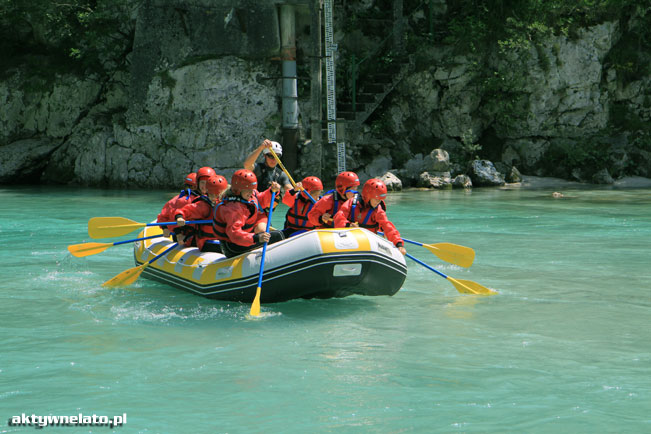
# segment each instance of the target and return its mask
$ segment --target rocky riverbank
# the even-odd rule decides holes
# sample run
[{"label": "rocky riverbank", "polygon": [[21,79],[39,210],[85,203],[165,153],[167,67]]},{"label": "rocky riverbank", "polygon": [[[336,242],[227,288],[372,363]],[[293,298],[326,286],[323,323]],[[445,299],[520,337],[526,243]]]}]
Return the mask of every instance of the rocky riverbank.
[{"label": "rocky riverbank", "polygon": [[[207,164],[228,177],[263,138],[280,139],[280,64],[272,59],[281,49],[276,4],[264,1],[246,14],[234,13],[231,2],[198,1],[190,5],[174,0],[159,1],[147,0],[124,23],[124,34],[133,34],[128,52],[103,59],[103,70],[83,74],[54,65],[46,55],[27,54],[12,60],[0,77],[0,183],[34,182],[117,187],[175,187],[185,174]],[[428,45],[410,54],[414,65],[347,145],[347,165],[364,179],[382,175],[391,187],[465,188],[517,182],[521,174],[561,178],[578,182],[620,185],[627,176],[651,177],[651,76],[624,77],[621,66],[608,60],[644,16],[632,14],[627,22],[609,21],[581,29],[572,35],[547,34],[535,44],[504,52],[496,45],[492,52],[457,55],[449,45]],[[309,135],[310,91],[299,87],[300,127],[299,164],[294,177],[317,173],[328,183],[337,172],[332,149],[312,147]],[[345,55],[351,52],[352,37],[360,47],[374,42],[361,28],[359,32],[337,32],[339,64],[345,66]],[[299,34],[297,61],[307,65],[309,58]],[[309,29],[309,20],[297,11],[297,22]],[[446,2],[438,0],[441,16],[445,18]],[[418,16],[406,11],[409,26]],[[217,21],[225,32],[213,31]],[[357,7],[376,7],[372,1]],[[651,63],[647,52],[640,57]]]}]

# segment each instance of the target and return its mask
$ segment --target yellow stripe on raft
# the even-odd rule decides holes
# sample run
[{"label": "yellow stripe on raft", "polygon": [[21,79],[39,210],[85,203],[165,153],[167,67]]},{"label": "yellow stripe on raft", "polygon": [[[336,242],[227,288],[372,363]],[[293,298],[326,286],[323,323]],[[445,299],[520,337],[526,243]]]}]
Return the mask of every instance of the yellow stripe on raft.
[{"label": "yellow stripe on raft", "polygon": [[[169,274],[178,276],[184,279],[201,284],[211,284],[241,278],[243,275],[243,265],[246,257],[238,257],[202,266],[205,258],[201,257],[198,251],[191,252],[179,250],[174,250],[167,254],[165,258],[161,258],[150,266],[164,271]],[[148,261],[169,247],[169,245],[161,246],[155,245],[147,250],[148,256],[145,261]],[[185,256],[185,262],[181,264],[182,268],[180,273],[175,270],[179,262]],[[137,250],[140,256],[144,248],[141,244],[142,248]],[[199,275],[197,280],[197,270],[200,270]]]},{"label": "yellow stripe on raft", "polygon": [[206,266],[201,275],[199,282],[201,284],[207,284],[221,282],[241,278],[243,265],[246,256],[241,256]]},{"label": "yellow stripe on raft", "polygon": [[344,232],[347,235],[344,237],[340,237],[341,229],[324,230],[320,230],[317,232],[323,253],[332,253],[350,251],[367,251],[371,250],[370,246],[370,242],[367,236],[362,229],[355,228]]}]

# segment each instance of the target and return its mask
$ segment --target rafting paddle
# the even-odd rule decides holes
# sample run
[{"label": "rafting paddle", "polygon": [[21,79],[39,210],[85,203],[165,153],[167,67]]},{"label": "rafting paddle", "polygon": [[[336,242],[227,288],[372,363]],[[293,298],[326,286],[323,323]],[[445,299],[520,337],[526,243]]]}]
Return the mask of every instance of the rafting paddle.
[{"label": "rafting paddle", "polygon": [[[264,267],[264,263],[268,242],[264,242],[263,247],[257,289],[255,297],[251,306],[250,313],[251,316],[260,316],[260,302],[261,290]],[[270,206],[269,211],[268,220],[265,233],[269,231],[273,209],[273,206]],[[272,191],[271,201],[270,204],[274,203],[276,193]]]},{"label": "rafting paddle", "polygon": [[84,257],[97,254],[102,252],[113,246],[144,240],[162,237],[164,236],[159,234],[157,235],[110,243],[99,243],[93,242],[70,245],[67,247],[69,251],[73,256],[78,257]]},{"label": "rafting paddle", "polygon": [[[471,266],[475,257],[475,251],[471,248],[451,243],[445,243],[426,244],[402,238],[403,241],[412,244],[420,246],[425,248],[444,261],[452,264],[467,268]],[[385,235],[381,232],[378,232],[378,235]]]},{"label": "rafting paddle", "polygon": [[442,277],[450,281],[460,293],[468,294],[483,295],[491,295],[498,293],[475,282],[469,280],[459,279],[455,279],[451,277],[446,275],[407,253],[406,256],[423,266],[436,273]]},{"label": "rafting paddle", "polygon": [[138,266],[129,269],[117,275],[108,281],[104,282],[102,286],[107,287],[114,287],[127,286],[131,284],[136,281],[144,269],[152,263],[163,256],[164,256],[176,247],[178,246],[178,243],[174,243],[174,244],[158,255],[149,261]]},{"label": "rafting paddle", "polygon": [[[287,170],[284,166],[279,158],[272,148],[268,148],[279,166],[280,166],[281,170],[286,174],[290,181],[293,187],[296,188],[296,184],[291,176]],[[303,190],[312,203],[316,203],[316,200],[306,191],[308,190],[303,189]]]},{"label": "rafting paddle", "polygon": [[[94,217],[89,220],[88,225],[88,232],[90,237],[94,239],[102,238],[117,237],[125,235],[137,229],[149,226],[158,226],[177,225],[177,222],[145,223],[140,223],[127,218],[119,217]],[[210,224],[213,220],[199,220],[197,221],[189,221],[185,224]]]}]

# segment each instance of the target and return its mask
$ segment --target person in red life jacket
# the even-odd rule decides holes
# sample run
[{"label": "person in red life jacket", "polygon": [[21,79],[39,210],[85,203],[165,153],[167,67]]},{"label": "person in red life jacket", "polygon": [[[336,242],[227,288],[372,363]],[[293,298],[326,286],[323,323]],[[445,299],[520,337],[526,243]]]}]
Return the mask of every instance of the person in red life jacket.
[{"label": "person in red life jacket", "polygon": [[[286,237],[309,230],[315,229],[315,225],[310,224],[308,220],[308,214],[314,206],[310,196],[317,201],[323,191],[323,185],[320,179],[315,176],[310,176],[305,178],[300,182],[296,184],[296,188],[287,191],[282,200],[289,208],[286,214],[284,229],[283,231]],[[310,195],[309,197],[306,192]]]},{"label": "person in red life jacket", "polygon": [[[165,204],[157,218],[157,222],[170,222],[174,220],[176,214],[176,210],[181,208],[190,203],[200,195],[196,190],[197,186],[195,173],[189,173],[184,179],[184,188],[179,195],[174,197]],[[174,240],[182,244],[187,231],[177,227],[166,226],[163,229],[164,236],[168,237],[172,232]]]},{"label": "person in red life jacket", "polygon": [[213,209],[213,230],[221,244],[222,253],[228,257],[239,255],[259,247],[265,242],[273,243],[284,239],[282,231],[274,231],[266,232],[267,217],[262,209],[264,205],[269,206],[271,202],[271,192],[279,190],[280,186],[276,183],[267,190],[261,193],[256,190],[257,184],[257,178],[251,170],[241,169],[235,172],[232,178],[230,190],[225,193],[222,202]]},{"label": "person in red life jacket", "polygon": [[393,243],[403,255],[407,253],[404,247],[404,243],[398,231],[393,224],[389,220],[385,212],[386,208],[384,201],[387,195],[387,187],[380,179],[370,179],[364,185],[360,199],[358,194],[353,199],[346,201],[335,215],[334,220],[335,227],[339,228],[350,227],[359,227],[364,228],[376,233],[381,229],[384,233],[387,239]]},{"label": "person in red life jacket", "polygon": [[334,227],[332,218],[338,211],[341,205],[347,200],[352,198],[356,192],[354,189],[360,185],[359,178],[354,172],[347,171],[339,174],[336,179],[335,184],[335,190],[328,191],[321,199],[320,198],[308,214],[309,225],[310,224],[318,228],[322,227],[326,227],[330,228]]},{"label": "person in red life jacket", "polygon": [[216,175],[216,173],[213,168],[207,167],[201,167],[196,173],[196,181],[198,185],[199,190],[203,195],[207,195],[206,183],[209,178]]},{"label": "person in red life jacket", "polygon": [[[208,196],[202,195],[191,203],[176,211],[175,219],[179,227],[185,227],[185,220],[208,220],[212,217],[213,208],[220,202],[222,194],[227,190],[228,184],[225,178],[219,175],[215,175],[205,180],[205,186]],[[222,252],[218,243],[211,243],[212,240],[217,240],[211,224],[205,224],[203,225],[195,225],[193,234],[195,239],[196,245],[201,251],[211,251]],[[189,246],[188,242],[185,246]]]}]

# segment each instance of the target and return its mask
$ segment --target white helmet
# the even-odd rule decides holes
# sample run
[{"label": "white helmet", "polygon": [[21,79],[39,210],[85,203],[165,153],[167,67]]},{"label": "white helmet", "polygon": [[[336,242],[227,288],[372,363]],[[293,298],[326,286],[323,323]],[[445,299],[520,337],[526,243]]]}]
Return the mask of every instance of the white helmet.
[{"label": "white helmet", "polygon": [[[273,150],[279,157],[282,156],[282,147],[278,142],[272,141],[272,148]],[[265,148],[263,151],[264,154],[269,154],[270,152],[269,148]]]}]

